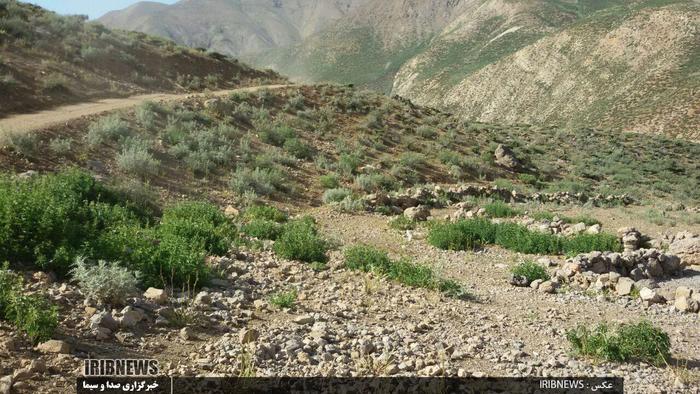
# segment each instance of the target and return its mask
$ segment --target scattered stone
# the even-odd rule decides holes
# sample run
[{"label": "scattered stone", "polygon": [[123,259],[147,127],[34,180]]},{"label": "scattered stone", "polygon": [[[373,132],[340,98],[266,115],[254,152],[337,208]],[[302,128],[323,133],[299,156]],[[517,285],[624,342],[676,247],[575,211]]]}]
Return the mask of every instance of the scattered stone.
[{"label": "scattered stone", "polygon": [[212,299],[208,292],[204,291],[202,291],[196,295],[195,300],[194,299],[195,304],[202,306],[210,305],[212,301]]},{"label": "scattered stone", "polygon": [[26,368],[15,370],[12,376],[14,382],[19,382],[31,379],[33,375],[33,374],[29,369]]},{"label": "scattered stone", "polygon": [[700,309],[700,303],[693,299],[689,298],[685,296],[681,296],[676,298],[674,304],[675,309],[681,312],[688,313],[697,313]]},{"label": "scattered stone", "polygon": [[166,303],[168,299],[167,293],[165,290],[151,287],[146,290],[144,294],[144,298],[153,302],[161,305]]},{"label": "scattered stone", "polygon": [[640,290],[640,299],[645,302],[646,306],[657,303],[662,303],[663,301],[662,297],[659,296],[656,292],[651,289],[647,288],[649,287],[645,287]]},{"label": "scattered stone", "polygon": [[1,350],[8,353],[13,352],[17,350],[17,342],[16,340],[12,338],[8,338],[0,343],[0,350]]},{"label": "scattered stone", "polygon": [[12,389],[13,383],[12,376],[3,376],[5,377],[0,378],[0,394],[10,394]]},{"label": "scattered stone", "polygon": [[308,315],[302,315],[304,316],[299,316],[294,319],[294,322],[300,325],[305,325],[314,323],[315,319],[312,316]]},{"label": "scattered stone", "polygon": [[635,282],[631,279],[626,277],[620,277],[615,287],[618,296],[627,296],[631,294]]},{"label": "scattered stone", "polygon": [[131,306],[126,306],[121,312],[122,316],[119,320],[119,325],[124,328],[132,328],[136,326],[140,322],[145,319],[145,315],[143,311],[139,309],[135,308]]},{"label": "scattered stone", "polygon": [[556,290],[556,286],[554,282],[550,280],[549,280],[542,282],[537,289],[539,292],[553,294]]},{"label": "scattered stone", "polygon": [[241,344],[245,344],[250,343],[257,341],[260,336],[260,334],[257,330],[253,329],[243,328],[239,333],[239,341]]},{"label": "scattered stone", "polygon": [[538,288],[544,281],[541,279],[535,279],[530,285],[530,287],[534,289],[538,289]]},{"label": "scattered stone", "polygon": [[683,297],[687,298],[691,298],[693,294],[693,290],[685,286],[680,286],[676,288],[675,294],[675,298],[679,298]]},{"label": "scattered stone", "polygon": [[67,342],[60,340],[49,340],[49,341],[39,344],[36,349],[42,353],[65,354],[69,354],[71,351],[71,346]]},{"label": "scattered stone", "polygon": [[232,219],[237,217],[240,215],[240,211],[238,209],[231,205],[227,205],[224,211],[224,213],[227,217]]},{"label": "scattered stone", "polygon": [[405,217],[413,221],[426,221],[430,216],[430,211],[427,207],[421,206],[407,208],[403,213]]},{"label": "scattered stone", "polygon": [[119,323],[115,320],[110,312],[104,311],[96,313],[90,318],[90,327],[94,329],[99,327],[103,327],[108,329],[112,331],[117,330]]},{"label": "scattered stone", "polygon": [[45,362],[43,360],[39,359],[36,359],[32,360],[29,367],[29,371],[33,372],[34,373],[41,374],[47,371],[47,367]]},{"label": "scattered stone", "polygon": [[189,327],[185,327],[180,330],[179,334],[180,338],[186,341],[192,340],[196,339],[196,335],[195,335],[193,330]]}]

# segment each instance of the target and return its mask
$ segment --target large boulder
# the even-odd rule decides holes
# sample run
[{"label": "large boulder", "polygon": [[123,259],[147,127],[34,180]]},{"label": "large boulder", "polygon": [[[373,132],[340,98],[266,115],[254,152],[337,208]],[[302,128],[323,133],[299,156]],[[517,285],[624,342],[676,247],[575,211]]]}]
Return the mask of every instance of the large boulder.
[{"label": "large boulder", "polygon": [[510,170],[514,171],[520,169],[521,165],[520,161],[516,157],[513,151],[508,147],[502,144],[499,144],[494,153],[495,161],[498,165],[500,165]]},{"label": "large boulder", "polygon": [[422,205],[416,207],[408,208],[404,210],[403,215],[407,218],[413,221],[426,221],[430,216],[430,210]]},{"label": "large boulder", "polygon": [[149,287],[144,294],[144,298],[153,302],[157,304],[164,304],[168,301],[168,296],[166,290]]},{"label": "large boulder", "polygon": [[687,232],[681,232],[675,236],[668,249],[670,253],[674,254],[679,256],[682,264],[686,266],[693,265],[700,265],[700,235]]}]

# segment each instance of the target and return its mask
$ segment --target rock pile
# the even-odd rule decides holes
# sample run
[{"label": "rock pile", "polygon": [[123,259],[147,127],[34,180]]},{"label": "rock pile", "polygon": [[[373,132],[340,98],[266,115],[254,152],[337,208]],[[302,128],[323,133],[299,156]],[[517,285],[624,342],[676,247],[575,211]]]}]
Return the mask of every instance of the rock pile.
[{"label": "rock pile", "polygon": [[675,276],[681,273],[683,267],[678,256],[667,254],[657,249],[640,249],[633,251],[627,251],[622,253],[610,252],[593,252],[579,255],[567,261],[557,275],[563,277],[569,278],[579,273],[589,272],[596,274],[614,273],[620,276],[629,277],[636,281],[644,279],[657,279],[669,276]]},{"label": "rock pile", "polygon": [[364,205],[371,211],[389,208],[392,212],[400,213],[407,209],[421,205],[432,207],[440,207],[460,202],[469,197],[493,198],[513,202],[548,202],[562,204],[582,204],[589,203],[596,206],[613,204],[628,205],[635,201],[627,194],[617,195],[602,195],[598,194],[590,196],[582,193],[572,193],[566,192],[525,194],[496,186],[461,185],[450,188],[446,190],[439,186],[423,186],[398,193],[372,193],[363,197]]},{"label": "rock pile", "polygon": [[591,234],[600,234],[602,230],[601,224],[594,224],[588,227],[584,222],[574,223],[567,223],[555,216],[552,220],[545,220],[537,221],[531,218],[526,217],[519,222],[522,225],[533,231],[537,231],[548,234],[560,234],[566,236],[572,236],[584,233]]}]

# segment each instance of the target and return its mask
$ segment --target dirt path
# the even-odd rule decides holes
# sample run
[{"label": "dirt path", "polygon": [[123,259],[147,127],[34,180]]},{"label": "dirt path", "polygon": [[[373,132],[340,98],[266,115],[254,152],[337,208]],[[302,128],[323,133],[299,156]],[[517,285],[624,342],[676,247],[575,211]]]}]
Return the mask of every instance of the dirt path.
[{"label": "dirt path", "polygon": [[46,128],[82,117],[133,107],[138,105],[145,101],[174,101],[184,99],[188,97],[209,95],[214,96],[224,96],[233,92],[253,92],[263,89],[276,89],[285,88],[294,85],[265,85],[203,93],[170,94],[162,93],[132,96],[125,98],[107,99],[65,106],[33,113],[14,115],[0,120],[0,131],[31,131]]}]

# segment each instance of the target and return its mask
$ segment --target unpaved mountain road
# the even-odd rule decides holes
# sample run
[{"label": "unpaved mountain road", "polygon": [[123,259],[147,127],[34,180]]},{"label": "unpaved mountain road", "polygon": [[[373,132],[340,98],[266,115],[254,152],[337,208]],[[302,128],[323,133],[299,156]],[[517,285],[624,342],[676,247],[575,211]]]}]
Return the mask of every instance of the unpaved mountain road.
[{"label": "unpaved mountain road", "polygon": [[171,94],[161,93],[133,96],[124,98],[106,99],[64,106],[42,111],[24,114],[12,115],[6,118],[0,119],[0,132],[8,131],[30,131],[39,130],[59,124],[66,123],[79,118],[133,107],[147,101],[175,101],[195,96],[211,96],[218,97],[237,92],[253,92],[265,89],[279,89],[294,86],[289,84],[283,85],[264,85],[202,93]]}]

